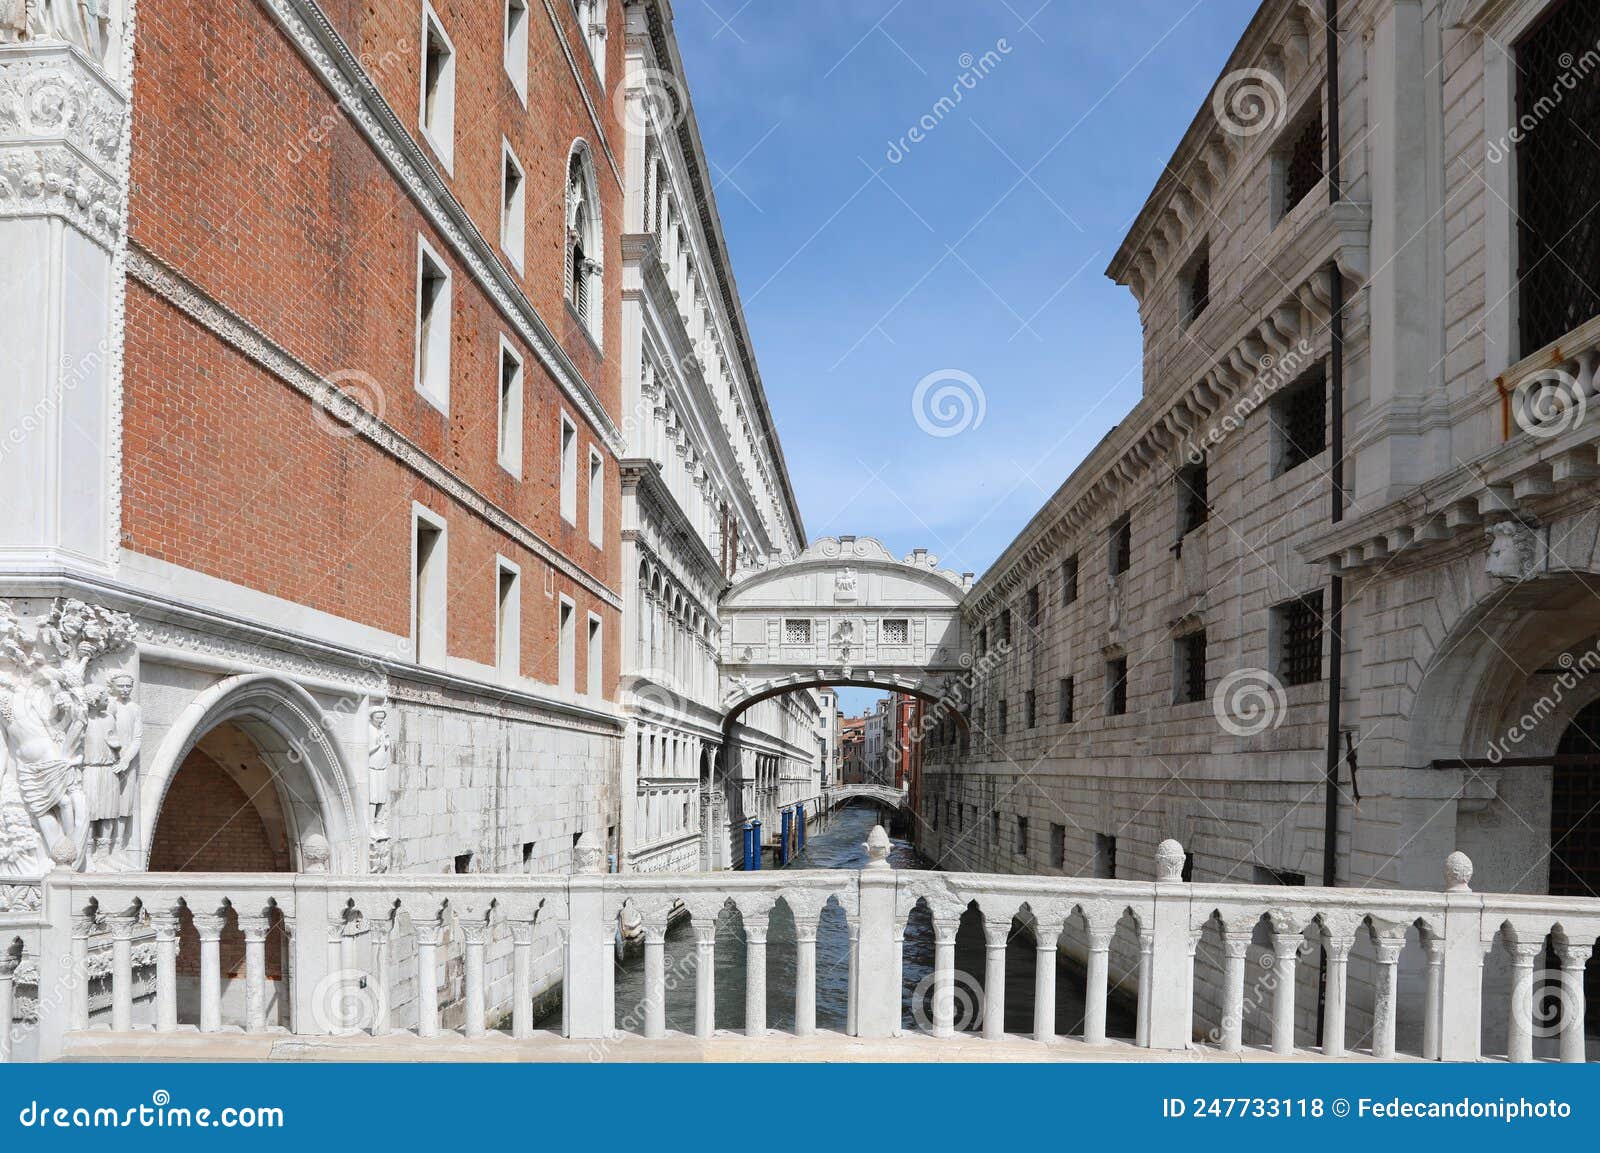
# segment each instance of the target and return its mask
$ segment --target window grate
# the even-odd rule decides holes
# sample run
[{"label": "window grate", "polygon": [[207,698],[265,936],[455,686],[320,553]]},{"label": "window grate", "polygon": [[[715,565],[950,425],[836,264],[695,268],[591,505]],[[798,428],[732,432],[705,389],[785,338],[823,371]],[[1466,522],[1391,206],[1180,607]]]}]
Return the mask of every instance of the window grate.
[{"label": "window grate", "polygon": [[1131,567],[1131,515],[1125,513],[1114,522],[1110,531],[1110,572],[1113,577],[1121,575]]},{"label": "window grate", "polygon": [[907,619],[885,619],[882,623],[882,643],[886,645],[905,645],[909,643],[909,623]]},{"label": "window grate", "polygon": [[1075,710],[1074,694],[1075,686],[1073,677],[1061,678],[1058,686],[1059,696],[1059,720],[1063,723],[1073,723]]},{"label": "window grate", "polygon": [[1299,130],[1291,144],[1285,159],[1283,208],[1285,216],[1318,187],[1324,181],[1322,120],[1320,104]]},{"label": "window grate", "polygon": [[1323,631],[1323,597],[1320,591],[1279,606],[1281,637],[1280,676],[1286,685],[1293,686],[1314,683],[1323,679],[1322,637]]},{"label": "window grate", "polygon": [[1041,599],[1038,585],[1028,589],[1025,600],[1027,626],[1032,630],[1037,630],[1041,623]]},{"label": "window grate", "polygon": [[[1600,776],[1591,765],[1566,764],[1554,766],[1551,808],[1551,852],[1549,858],[1548,893],[1560,896],[1592,896],[1600,892]],[[1566,728],[1556,751],[1561,756],[1600,756],[1600,700],[1581,709]],[[1585,983],[1590,1030],[1600,1021],[1600,971],[1590,966]]]},{"label": "window grate", "polygon": [[1062,605],[1070,605],[1078,599],[1078,587],[1079,565],[1078,557],[1074,555],[1063,562],[1061,571],[1062,583]]},{"label": "window grate", "polygon": [[1516,45],[1518,123],[1536,125],[1522,134],[1517,146],[1519,245],[1519,301],[1521,355],[1526,356],[1555,341],[1600,312],[1600,218],[1592,210],[1600,194],[1600,90],[1595,77],[1574,64],[1572,53],[1600,41],[1600,6],[1589,0],[1566,0]]},{"label": "window grate", "polygon": [[1024,701],[1024,710],[1025,726],[1030,729],[1036,727],[1037,720],[1036,705],[1036,692],[1030,689],[1025,692]]},{"label": "window grate", "polygon": [[1205,524],[1209,515],[1207,492],[1208,479],[1206,462],[1202,461],[1184,468],[1178,473],[1180,512],[1180,538]]},{"label": "window grate", "polygon": [[803,619],[792,619],[784,621],[784,639],[786,645],[808,645],[812,643],[812,621]]},{"label": "window grate", "polygon": [[1111,715],[1124,715],[1127,711],[1128,699],[1127,686],[1128,664],[1126,656],[1107,660],[1106,672],[1108,693],[1108,710]]},{"label": "window grate", "polygon": [[1202,631],[1178,638],[1178,703],[1190,703],[1204,700],[1206,695],[1206,634]]},{"label": "window grate", "polygon": [[1281,439],[1281,447],[1276,475],[1281,475],[1321,454],[1327,446],[1326,384],[1323,370],[1320,364],[1312,373],[1286,391],[1277,404],[1276,413]]}]

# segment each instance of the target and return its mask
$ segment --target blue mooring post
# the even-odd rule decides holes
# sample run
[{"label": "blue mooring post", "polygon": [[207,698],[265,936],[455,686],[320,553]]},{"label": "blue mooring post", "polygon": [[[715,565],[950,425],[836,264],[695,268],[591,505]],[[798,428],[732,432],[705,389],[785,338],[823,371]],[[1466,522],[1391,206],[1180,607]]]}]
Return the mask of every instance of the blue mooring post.
[{"label": "blue mooring post", "polygon": [[790,841],[793,813],[791,809],[783,809],[781,816],[781,835],[779,855],[779,867],[787,866],[789,859]]},{"label": "blue mooring post", "polygon": [[752,869],[752,851],[751,847],[752,835],[752,825],[747,820],[743,827],[743,845],[742,868],[747,871]]},{"label": "blue mooring post", "polygon": [[752,822],[753,854],[753,863],[751,867],[755,871],[760,871],[762,867],[762,823],[760,819],[756,819]]},{"label": "blue mooring post", "polygon": [[803,853],[805,848],[806,830],[804,802],[800,802],[796,807],[797,819],[797,830],[798,851]]}]

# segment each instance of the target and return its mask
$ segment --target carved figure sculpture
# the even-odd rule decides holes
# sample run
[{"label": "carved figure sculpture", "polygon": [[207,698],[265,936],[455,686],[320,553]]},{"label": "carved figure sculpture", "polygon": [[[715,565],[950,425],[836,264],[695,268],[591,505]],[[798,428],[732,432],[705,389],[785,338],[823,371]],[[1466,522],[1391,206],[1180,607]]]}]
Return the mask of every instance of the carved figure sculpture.
[{"label": "carved figure sculpture", "polygon": [[61,41],[81,48],[98,61],[106,60],[112,33],[112,0],[0,0],[0,43]]},{"label": "carved figure sculpture", "polygon": [[111,699],[109,709],[113,724],[115,745],[118,755],[116,774],[118,779],[118,827],[115,831],[115,846],[123,851],[133,848],[134,815],[139,786],[139,765],[142,740],[142,709],[133,699],[135,683],[133,676],[125,672],[116,674],[110,680]]},{"label": "carved figure sculpture", "polygon": [[1488,575],[1499,580],[1519,581],[1529,578],[1536,574],[1538,543],[1535,530],[1521,521],[1504,520],[1491,525],[1487,531],[1491,543],[1485,566]]},{"label": "carved figure sculpture", "polygon": [[104,686],[92,685],[86,691],[88,712],[85,727],[83,766],[85,791],[94,851],[97,856],[108,854],[121,812],[121,792],[118,774],[120,755],[115,736],[115,722],[109,711],[110,694]]}]

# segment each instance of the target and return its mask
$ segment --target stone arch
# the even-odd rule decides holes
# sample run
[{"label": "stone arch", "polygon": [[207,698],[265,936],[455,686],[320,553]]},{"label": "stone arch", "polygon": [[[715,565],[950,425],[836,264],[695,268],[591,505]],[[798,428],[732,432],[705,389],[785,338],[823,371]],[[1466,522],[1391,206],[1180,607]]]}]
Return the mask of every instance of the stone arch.
[{"label": "stone arch", "polygon": [[587,141],[579,137],[570,147],[566,174],[564,276],[567,299],[591,337],[598,343],[603,339],[604,289],[603,285],[604,233],[598,181],[592,151]]},{"label": "stone arch", "polygon": [[361,857],[356,843],[361,831],[349,783],[350,775],[337,748],[328,738],[324,712],[307,691],[287,679],[269,674],[245,674],[227,678],[196,696],[179,716],[156,750],[141,785],[141,842],[147,867],[154,833],[170,788],[190,753],[212,732],[230,724],[250,739],[271,771],[285,826],[292,867],[296,872],[323,867],[334,872],[354,872]]}]

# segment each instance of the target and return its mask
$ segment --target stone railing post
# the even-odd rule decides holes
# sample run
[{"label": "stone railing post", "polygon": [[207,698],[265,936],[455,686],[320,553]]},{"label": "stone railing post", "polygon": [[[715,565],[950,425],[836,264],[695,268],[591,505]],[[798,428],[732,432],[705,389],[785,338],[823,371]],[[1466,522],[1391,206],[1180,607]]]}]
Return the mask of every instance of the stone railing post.
[{"label": "stone railing post", "polygon": [[1484,952],[1481,936],[1483,916],[1482,899],[1469,889],[1473,866],[1466,854],[1456,851],[1445,861],[1446,899],[1443,932],[1443,953],[1440,982],[1441,993],[1439,1059],[1447,1061],[1477,1061],[1481,1053],[1482,974]]},{"label": "stone railing post", "polygon": [[376,1037],[388,1035],[392,1030],[392,988],[390,944],[393,932],[393,922],[387,918],[374,918],[369,924],[372,949],[371,973],[373,986],[372,1002],[375,1008],[370,1033]]},{"label": "stone railing post", "polygon": [[1438,1060],[1440,1047],[1441,984],[1444,943],[1440,937],[1426,934],[1423,943],[1427,959],[1423,1022],[1422,1055],[1425,1060]]},{"label": "stone railing post", "polygon": [[1049,1043],[1056,1038],[1056,985],[1059,937],[1063,929],[1063,922],[1037,912],[1035,922],[1036,969],[1035,976],[1033,1038],[1040,1043]]},{"label": "stone railing post", "polygon": [[1510,944],[1512,959],[1512,983],[1507,1022],[1507,1060],[1514,1063],[1530,1063],[1533,1059],[1533,1021],[1536,1009],[1535,1002],[1538,995],[1535,985],[1534,964],[1544,947],[1543,940],[1535,941],[1520,941]]},{"label": "stone railing post", "polygon": [[175,910],[151,912],[151,921],[155,936],[156,975],[155,982],[155,1027],[157,1032],[170,1033],[177,1030],[177,973],[180,921]]},{"label": "stone railing post", "polygon": [[247,1033],[260,1033],[266,1029],[265,1000],[266,974],[266,940],[271,924],[269,917],[264,915],[239,915],[238,923],[245,940],[246,989],[245,994],[245,1028]]},{"label": "stone railing post", "polygon": [[479,1038],[485,1036],[487,1024],[487,1003],[485,973],[486,948],[492,931],[492,924],[483,912],[464,910],[459,922],[464,940],[464,1037]]},{"label": "stone railing post", "polygon": [[856,972],[858,991],[855,995],[857,1036],[869,1038],[885,1038],[897,1035],[901,1027],[901,950],[895,915],[897,875],[888,865],[889,838],[882,826],[875,826],[865,841],[869,862],[859,875],[859,919]]},{"label": "stone railing post", "polygon": [[766,1017],[767,983],[766,979],[767,929],[763,913],[761,923],[754,923],[757,914],[750,914],[745,925],[746,947],[746,1035],[753,1038],[764,1036],[767,1030]]},{"label": "stone railing post", "polygon": [[613,1010],[607,995],[606,978],[614,967],[613,946],[615,920],[607,921],[605,914],[605,875],[600,872],[598,851],[581,855],[580,869],[568,881],[569,917],[566,936],[566,958],[563,983],[564,1017],[570,1038],[601,1039],[609,1035],[614,1025]]},{"label": "stone railing post", "polygon": [[422,1039],[438,1036],[440,1024],[438,992],[439,987],[438,954],[444,927],[441,918],[423,919],[414,916],[413,921],[416,946],[418,1021],[417,1032]]},{"label": "stone railing post", "polygon": [[326,1035],[332,1032],[332,1023],[318,1005],[318,991],[330,977],[326,926],[333,916],[326,877],[302,875],[295,877],[295,915],[291,924],[284,918],[288,930],[292,972],[290,978],[291,1031],[298,1035]]},{"label": "stone railing post", "polygon": [[1010,926],[1009,921],[1003,924],[985,920],[985,942],[986,948],[982,1029],[984,1038],[997,1040],[1004,1038],[1006,949]]},{"label": "stone railing post", "polygon": [[1089,947],[1085,991],[1084,1041],[1088,1044],[1103,1044],[1106,1040],[1107,1005],[1109,991],[1109,949],[1115,930],[1115,921],[1108,916],[1091,916],[1088,921],[1088,941]]},{"label": "stone railing post", "polygon": [[7,946],[0,954],[0,1064],[8,1063],[12,1059],[15,1003],[15,973],[21,958]]},{"label": "stone railing post", "polygon": [[710,1040],[715,1033],[715,965],[717,925],[713,914],[696,920],[693,926],[696,939],[696,986],[695,1031],[697,1039]]},{"label": "stone railing post", "polygon": [[1225,1052],[1240,1052],[1242,1048],[1246,962],[1252,935],[1249,930],[1232,930],[1224,932],[1223,938],[1225,959],[1223,985],[1224,994],[1220,1035],[1220,1048]]},{"label": "stone railing post", "polygon": [[1325,961],[1322,1031],[1323,1041],[1322,1046],[1323,1056],[1330,1058],[1343,1058],[1346,1054],[1346,1023],[1345,1014],[1348,960],[1354,941],[1354,934],[1335,931],[1325,924],[1323,945],[1325,952]]},{"label": "stone railing post", "polygon": [[960,919],[935,916],[933,920],[935,939],[935,955],[932,992],[932,1013],[933,1035],[940,1038],[954,1036],[955,948]]},{"label": "stone railing post", "polygon": [[1149,971],[1146,1043],[1149,1048],[1175,1050],[1188,1048],[1192,1039],[1192,1003],[1190,998],[1192,963],[1188,946],[1191,902],[1189,886],[1181,880],[1185,854],[1181,843],[1168,838],[1157,847],[1150,948],[1147,958]]},{"label": "stone railing post", "polygon": [[1272,1032],[1271,1043],[1273,1052],[1282,1055],[1291,1055],[1295,1048],[1295,1010],[1297,967],[1300,951],[1306,942],[1301,924],[1284,917],[1273,917],[1272,922],[1273,933],[1272,946],[1274,958],[1272,972],[1274,983],[1272,1010]]},{"label": "stone railing post", "polygon": [[647,918],[644,923],[644,1009],[645,1017],[643,1034],[646,1039],[662,1039],[666,1034],[664,946],[667,925],[664,919]]},{"label": "stone railing post", "polygon": [[84,979],[83,972],[72,972],[73,936],[73,909],[72,874],[58,869],[44,879],[42,908],[45,924],[40,934],[37,1041],[40,1061],[56,1060],[62,1055],[65,1037],[70,1028],[69,1011],[73,986]]},{"label": "stone railing post", "polygon": [[1372,1055],[1379,1059],[1392,1059],[1395,1053],[1398,991],[1398,961],[1405,944],[1405,925],[1384,925],[1373,937],[1379,969],[1374,991],[1374,1022],[1372,1032]]},{"label": "stone railing post", "polygon": [[222,1027],[222,985],[220,951],[220,940],[227,920],[221,912],[194,913],[193,923],[200,940],[200,1003],[199,1032],[204,1033],[220,1032]]},{"label": "stone railing post", "polygon": [[515,919],[509,923],[513,940],[512,1021],[512,1034],[515,1039],[524,1040],[531,1038],[533,1032],[532,997],[535,921]]},{"label": "stone railing post", "polygon": [[1560,1060],[1567,1063],[1581,1063],[1586,1061],[1585,1030],[1586,1005],[1584,984],[1587,963],[1593,951],[1592,946],[1562,943],[1556,947],[1561,963],[1562,992],[1560,998],[1561,1013]]},{"label": "stone railing post", "polygon": [[124,1034],[132,1029],[133,974],[132,955],[132,939],[141,926],[142,914],[138,909],[130,908],[120,913],[109,915],[108,921],[113,937],[110,979],[112,1000],[112,1031]]}]

